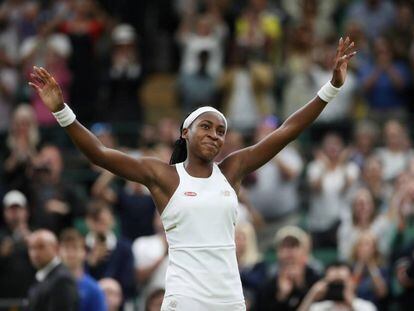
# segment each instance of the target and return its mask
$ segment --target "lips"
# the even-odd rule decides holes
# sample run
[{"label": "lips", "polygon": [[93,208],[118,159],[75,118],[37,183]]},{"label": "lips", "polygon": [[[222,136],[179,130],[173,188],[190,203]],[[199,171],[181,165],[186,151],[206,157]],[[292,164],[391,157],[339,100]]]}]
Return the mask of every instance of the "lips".
[{"label": "lips", "polygon": [[216,144],[212,143],[203,143],[203,145],[205,145],[211,148],[218,149],[218,146]]}]

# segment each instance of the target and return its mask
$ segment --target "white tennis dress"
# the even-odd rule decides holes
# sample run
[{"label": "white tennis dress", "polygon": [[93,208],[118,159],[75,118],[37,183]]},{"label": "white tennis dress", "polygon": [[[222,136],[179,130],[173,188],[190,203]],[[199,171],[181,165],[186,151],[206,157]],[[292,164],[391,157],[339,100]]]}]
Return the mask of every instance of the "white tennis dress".
[{"label": "white tennis dress", "polygon": [[214,164],[211,176],[207,178],[198,178],[190,176],[186,171],[182,163],[177,163],[176,167],[180,181],[178,187],[161,215],[169,246],[169,263],[166,278],[166,292],[161,311],[211,311],[232,311],[245,310],[245,306],[235,249],[234,232],[238,202],[236,193],[216,164]]}]

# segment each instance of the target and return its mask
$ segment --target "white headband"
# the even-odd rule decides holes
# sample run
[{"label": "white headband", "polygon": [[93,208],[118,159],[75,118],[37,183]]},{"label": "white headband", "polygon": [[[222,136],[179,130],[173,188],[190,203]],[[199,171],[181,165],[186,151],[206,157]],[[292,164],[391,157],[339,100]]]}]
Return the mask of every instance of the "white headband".
[{"label": "white headband", "polygon": [[225,130],[227,130],[227,121],[225,117],[221,112],[214,108],[210,106],[203,106],[205,107],[201,107],[192,112],[184,121],[183,125],[183,129],[186,128],[188,128],[194,121],[197,118],[202,114],[208,112],[214,112],[221,116],[223,118],[225,125]]}]

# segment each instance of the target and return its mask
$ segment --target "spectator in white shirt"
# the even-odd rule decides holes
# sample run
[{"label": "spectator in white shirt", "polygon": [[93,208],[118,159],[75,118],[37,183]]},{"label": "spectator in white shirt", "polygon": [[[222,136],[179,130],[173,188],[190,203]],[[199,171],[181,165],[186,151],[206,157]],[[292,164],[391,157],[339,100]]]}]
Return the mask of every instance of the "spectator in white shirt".
[{"label": "spectator in white shirt", "polygon": [[311,189],[310,200],[310,208],[308,218],[308,226],[313,235],[313,239],[315,247],[336,247],[336,232],[342,216],[347,214],[348,209],[346,197],[349,190],[359,176],[359,170],[358,166],[347,159],[347,153],[342,140],[338,135],[332,133],[328,133],[323,140],[321,149],[317,154],[315,159],[309,165],[307,173],[307,178]]}]

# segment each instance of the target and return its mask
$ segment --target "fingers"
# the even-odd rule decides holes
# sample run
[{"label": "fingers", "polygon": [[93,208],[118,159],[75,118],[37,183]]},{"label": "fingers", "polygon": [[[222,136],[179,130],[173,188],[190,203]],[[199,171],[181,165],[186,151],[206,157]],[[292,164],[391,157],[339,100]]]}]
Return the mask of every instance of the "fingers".
[{"label": "fingers", "polygon": [[337,57],[342,57],[348,53],[348,51],[354,47],[355,43],[347,36],[345,39],[345,40],[341,37],[339,40],[337,51]]},{"label": "fingers", "polygon": [[41,88],[39,86],[32,82],[28,82],[28,85],[33,88],[36,92],[40,92],[41,90]]},{"label": "fingers", "polygon": [[31,80],[37,83],[42,86],[45,84],[43,80],[36,74],[32,73],[30,73],[30,76]]},{"label": "fingers", "polygon": [[51,81],[51,77],[49,73],[42,67],[33,66],[34,70],[42,80],[46,83],[50,83]]}]

